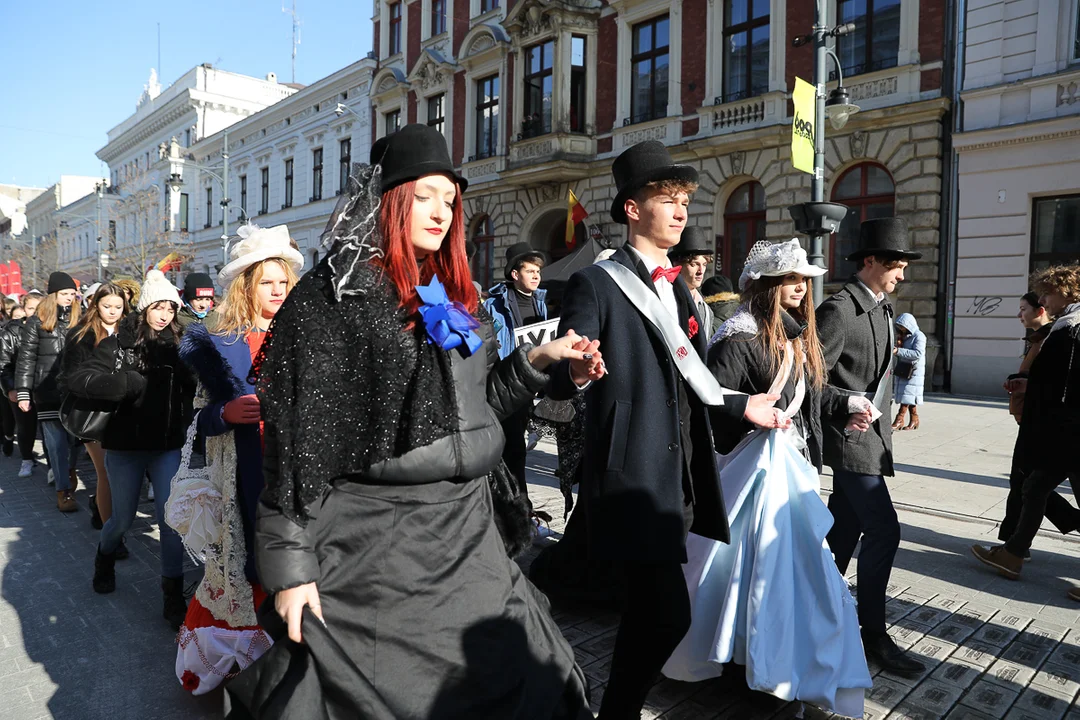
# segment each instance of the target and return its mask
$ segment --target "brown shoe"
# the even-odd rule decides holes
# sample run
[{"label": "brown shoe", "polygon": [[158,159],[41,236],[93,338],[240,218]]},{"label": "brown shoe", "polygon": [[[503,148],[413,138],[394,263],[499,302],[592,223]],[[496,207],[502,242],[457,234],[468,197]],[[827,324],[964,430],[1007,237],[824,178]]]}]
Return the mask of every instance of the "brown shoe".
[{"label": "brown shoe", "polygon": [[1076,601],[1080,601],[1080,586],[1076,586],[1069,590],[1067,594],[1069,598]]},{"label": "brown shoe", "polygon": [[57,491],[57,506],[59,511],[66,513],[74,512],[78,510],[77,504],[72,496],[71,491]]},{"label": "brown shoe", "polygon": [[910,406],[910,419],[904,430],[917,430],[919,427],[919,419],[916,405]]},{"label": "brown shoe", "polygon": [[1023,566],[1023,558],[1012,554],[1003,546],[985,547],[975,544],[971,549],[976,558],[982,562],[998,570],[999,574],[1011,580],[1018,580]]},{"label": "brown shoe", "polygon": [[892,424],[892,429],[899,431],[903,426],[908,405],[901,404],[897,414]]}]

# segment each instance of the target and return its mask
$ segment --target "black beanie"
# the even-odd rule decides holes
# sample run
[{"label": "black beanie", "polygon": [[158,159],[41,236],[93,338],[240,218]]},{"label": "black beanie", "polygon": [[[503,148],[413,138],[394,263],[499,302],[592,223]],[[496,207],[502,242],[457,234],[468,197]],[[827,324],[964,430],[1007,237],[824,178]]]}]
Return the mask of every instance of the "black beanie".
[{"label": "black beanie", "polygon": [[714,275],[703,282],[700,288],[700,292],[702,296],[707,297],[727,292],[733,292],[733,287],[732,282],[728,277],[721,275]]},{"label": "black beanie", "polygon": [[190,273],[185,277],[184,286],[183,298],[187,303],[199,298],[213,298],[215,293],[215,287],[213,281],[208,274],[202,273]]},{"label": "black beanie", "polygon": [[66,273],[57,271],[50,274],[47,287],[47,294],[51,294],[66,290],[78,290],[77,285],[71,276]]}]

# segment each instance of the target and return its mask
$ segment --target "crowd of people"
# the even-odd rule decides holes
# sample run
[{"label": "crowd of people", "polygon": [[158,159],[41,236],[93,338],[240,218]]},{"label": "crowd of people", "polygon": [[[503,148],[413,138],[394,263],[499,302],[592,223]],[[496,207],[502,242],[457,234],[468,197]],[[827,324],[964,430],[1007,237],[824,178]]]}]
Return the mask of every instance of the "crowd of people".
[{"label": "crowd of people", "polygon": [[[812,290],[826,270],[810,264],[798,240],[752,246],[737,284],[715,271],[709,233],[686,222],[698,175],[654,140],[634,146],[615,159],[612,220],[627,227],[627,241],[572,276],[554,304],[541,287],[546,256],[523,241],[506,249],[505,283],[480,289],[470,274],[461,200],[469,182],[454,169],[441,134],[425,125],[409,125],[373,144],[369,164],[356,166],[323,234],[326,258],[301,278],[303,259],[286,227],[242,226],[216,279],[192,272],[179,289],[156,269],[140,284],[115,280],[83,289],[66,273],[51,273],[46,290],[4,301],[0,353],[4,455],[20,450],[20,478],[32,478],[39,429],[59,512],[75,512],[76,462],[85,447],[97,474],[90,521],[101,534],[89,573],[95,593],[114,593],[142,492],[148,480],[160,535],[162,616],[177,633],[176,679],[196,695],[224,686],[229,717],[502,718],[591,718],[589,682],[551,615],[551,601],[584,600],[621,612],[600,718],[637,718],[658,675],[696,682],[735,669],[753,690],[861,718],[869,663],[909,677],[926,670],[886,632],[886,589],[902,532],[885,480],[894,473],[892,430],[917,430],[926,376],[926,338],[911,314],[894,315],[891,298],[917,253],[901,218],[864,221],[850,282],[815,309]],[[1030,341],[1018,373],[1005,382],[1019,429],[1000,548],[972,548],[977,558],[1016,579],[1044,514],[1064,533],[1080,529],[1080,512],[1054,490],[1064,479],[1077,480],[1066,453],[1046,452],[1080,431],[1080,265],[1037,272],[1019,311]],[[529,497],[524,470],[529,428],[554,429],[568,525],[557,543]],[[557,319],[556,339],[534,346],[520,329]],[[193,598],[184,596],[184,552],[203,567]],[[544,545],[526,578],[514,559],[531,542]],[[857,604],[843,577],[859,542]],[[833,493],[821,500],[819,472],[833,470]]]}]

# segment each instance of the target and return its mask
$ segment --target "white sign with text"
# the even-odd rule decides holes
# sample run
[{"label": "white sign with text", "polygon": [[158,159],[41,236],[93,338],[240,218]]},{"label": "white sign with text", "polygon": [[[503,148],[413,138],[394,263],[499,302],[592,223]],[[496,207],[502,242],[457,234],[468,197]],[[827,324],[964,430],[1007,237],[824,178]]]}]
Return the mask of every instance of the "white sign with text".
[{"label": "white sign with text", "polygon": [[559,318],[555,318],[540,322],[514,329],[515,341],[515,345],[519,346],[524,343],[528,343],[538,346],[553,340],[557,335],[558,330]]}]

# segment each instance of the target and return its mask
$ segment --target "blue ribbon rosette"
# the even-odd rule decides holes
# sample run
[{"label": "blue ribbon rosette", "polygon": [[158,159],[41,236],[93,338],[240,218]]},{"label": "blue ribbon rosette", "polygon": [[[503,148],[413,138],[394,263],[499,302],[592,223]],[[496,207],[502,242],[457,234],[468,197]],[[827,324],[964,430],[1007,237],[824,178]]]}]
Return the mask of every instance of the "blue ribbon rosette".
[{"label": "blue ribbon rosette", "polygon": [[450,350],[464,345],[463,351],[469,356],[482,346],[483,340],[473,331],[481,325],[461,303],[449,299],[443,286],[435,275],[428,286],[416,286],[416,290],[422,303],[419,310],[428,338],[428,342],[436,344],[443,350]]}]

